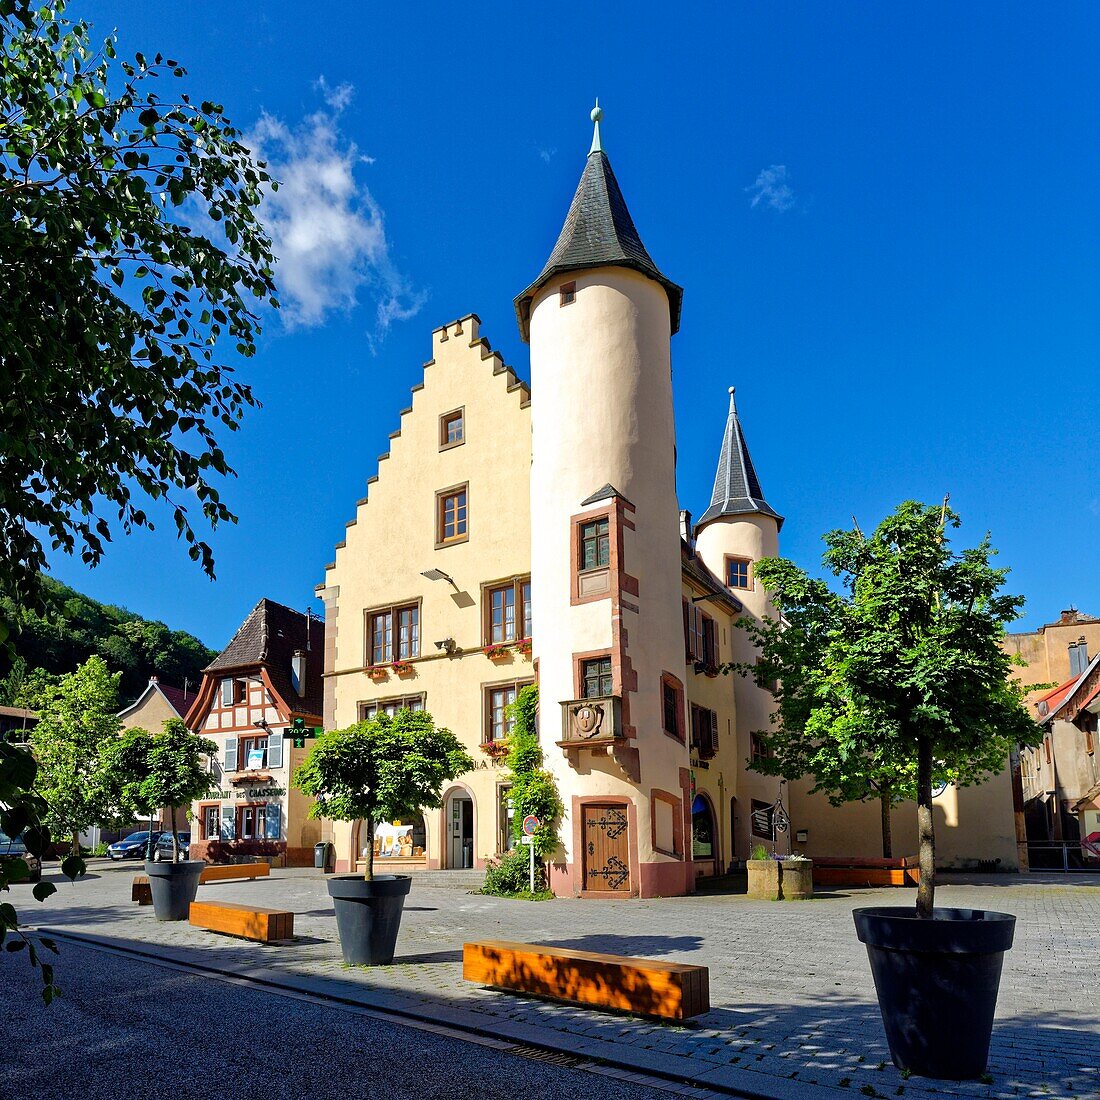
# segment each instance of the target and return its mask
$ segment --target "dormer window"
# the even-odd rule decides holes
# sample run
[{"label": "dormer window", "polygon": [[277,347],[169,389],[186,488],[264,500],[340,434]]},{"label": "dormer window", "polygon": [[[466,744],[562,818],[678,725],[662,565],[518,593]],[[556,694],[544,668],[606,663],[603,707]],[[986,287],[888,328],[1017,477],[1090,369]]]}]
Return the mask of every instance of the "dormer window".
[{"label": "dormer window", "polygon": [[565,306],[573,303],[576,298],[576,285],[575,280],[561,285],[559,293],[560,295],[560,306]]},{"label": "dormer window", "polygon": [[243,680],[228,677],[221,680],[221,707],[230,707],[244,702],[245,694],[245,684]]}]

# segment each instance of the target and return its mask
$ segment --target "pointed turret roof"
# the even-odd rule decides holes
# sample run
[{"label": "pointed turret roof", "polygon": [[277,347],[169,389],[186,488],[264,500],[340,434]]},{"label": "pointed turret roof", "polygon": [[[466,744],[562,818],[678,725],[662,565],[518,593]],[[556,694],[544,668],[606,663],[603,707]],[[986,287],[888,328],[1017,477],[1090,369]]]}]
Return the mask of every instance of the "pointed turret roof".
[{"label": "pointed turret roof", "polygon": [[774,517],[781,528],[784,519],[765,500],[747,445],[735,405],[734,390],[731,386],[729,411],[710,505],[700,518],[696,527],[701,527],[708,522],[723,516],[732,516],[756,513]]},{"label": "pointed turret roof", "polygon": [[557,243],[539,276],[514,302],[523,341],[529,338],[528,324],[531,300],[540,287],[554,275],[564,272],[610,266],[632,268],[662,285],[669,298],[671,333],[675,334],[679,327],[683,289],[660,273],[641,240],[601,142],[599,128],[602,112],[597,105],[592,114],[595,130],[592,147]]}]

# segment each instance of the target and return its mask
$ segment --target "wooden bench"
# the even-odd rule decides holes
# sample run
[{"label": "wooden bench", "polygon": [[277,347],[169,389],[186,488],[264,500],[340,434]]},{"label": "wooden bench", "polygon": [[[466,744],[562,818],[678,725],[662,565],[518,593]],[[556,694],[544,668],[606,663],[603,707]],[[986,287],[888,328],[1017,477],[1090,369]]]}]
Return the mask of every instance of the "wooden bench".
[{"label": "wooden bench", "polygon": [[831,857],[813,856],[813,877],[815,886],[865,887],[880,886],[903,886],[915,887],[919,881],[919,868],[917,857],[903,857],[894,859]]},{"label": "wooden bench", "polygon": [[681,1020],[709,1011],[709,973],[707,967],[516,942],[484,941],[463,944],[463,979],[487,986],[637,1014]]},{"label": "wooden bench", "polygon": [[293,912],[262,908],[247,905],[223,902],[196,901],[191,903],[189,911],[189,924],[261,942],[292,939],[293,935]]},{"label": "wooden bench", "polygon": [[[252,880],[270,875],[270,866],[266,861],[246,864],[211,865],[204,868],[200,875],[200,885],[211,882],[238,880]],[[152,898],[148,875],[140,874],[133,879],[131,900],[141,905],[152,904]]]},{"label": "wooden bench", "polygon": [[249,879],[270,876],[270,866],[267,862],[262,861],[244,864],[214,864],[206,866],[200,874],[200,885],[210,882]]}]

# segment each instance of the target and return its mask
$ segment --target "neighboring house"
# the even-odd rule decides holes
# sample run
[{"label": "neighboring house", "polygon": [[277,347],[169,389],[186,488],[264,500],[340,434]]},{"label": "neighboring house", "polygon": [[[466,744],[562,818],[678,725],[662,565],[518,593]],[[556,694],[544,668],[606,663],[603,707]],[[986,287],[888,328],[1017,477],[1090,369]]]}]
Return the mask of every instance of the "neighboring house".
[{"label": "neighboring house", "polygon": [[296,748],[288,733],[297,718],[311,731],[322,724],[324,623],[271,600],[261,599],[220,655],[206,668],[196,696],[186,715],[189,729],[219,744],[219,758],[211,763],[220,785],[210,797],[193,805],[191,858],[205,858],[211,841],[221,841],[220,855],[276,854],[284,856],[288,865],[309,865],[313,860],[313,845],[320,837],[319,822],[305,818],[311,802],[290,786],[293,772],[306,756],[313,741]]},{"label": "neighboring house", "polygon": [[[478,867],[513,843],[502,750],[511,728],[508,706],[524,683],[540,682],[540,739],[566,808],[550,882],[558,893],[584,896],[673,895],[692,891],[697,875],[722,872],[761,839],[784,850],[791,839],[806,853],[873,857],[881,852],[878,802],[833,809],[802,782],[785,795],[792,829],[775,844],[772,813],[780,783],[746,768],[775,704],[765,685],[717,671],[723,662],[755,660],[738,617],[768,614],[769,599],[755,579],[755,562],[778,553],[782,519],[764,496],[731,391],[709,505],[694,526],[677,501],[670,340],[679,328],[682,290],[658,269],[639,237],[600,140],[598,130],[560,236],[539,276],[514,302],[521,336],[530,346],[532,389],[493,351],[473,314],[433,330],[432,353],[399,424],[317,592],[326,605],[324,724],[331,729],[404,706],[427,710],[462,739],[478,763],[441,793],[442,809],[379,825],[372,839],[356,824],[325,822],[325,837],[336,844],[338,869],[351,870],[369,845],[400,869]],[[1007,771],[982,788],[945,791],[936,801],[939,850],[943,866],[997,861],[1004,870],[1017,866],[1011,792]],[[895,845],[900,854],[917,847],[913,805],[895,810]],[[690,409],[693,432],[714,407]]]},{"label": "neighboring house", "polygon": [[[1100,704],[1100,652],[1090,660],[1082,645],[1075,656],[1079,666],[1067,681],[1042,695],[1035,703],[1035,714],[1044,731],[1044,740],[1037,748],[1020,751],[1025,814],[1034,862],[1044,843],[1066,844],[1073,847],[1100,831],[1100,761],[1097,757]],[[1062,857],[1059,850],[1052,859],[1060,866]]]}]

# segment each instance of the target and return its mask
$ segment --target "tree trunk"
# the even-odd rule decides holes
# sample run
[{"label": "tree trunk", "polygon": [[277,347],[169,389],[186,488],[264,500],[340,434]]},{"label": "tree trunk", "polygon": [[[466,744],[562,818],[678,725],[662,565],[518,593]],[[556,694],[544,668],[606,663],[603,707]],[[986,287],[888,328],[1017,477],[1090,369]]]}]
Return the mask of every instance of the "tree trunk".
[{"label": "tree trunk", "polygon": [[918,917],[930,919],[933,914],[935,883],[935,844],[932,799],[932,753],[931,744],[927,737],[922,735],[917,738],[918,755],[917,806],[919,853],[919,881],[916,905]]},{"label": "tree trunk", "polygon": [[892,839],[891,816],[892,796],[890,784],[884,784],[880,789],[881,828],[882,834],[882,858],[887,859],[892,859]]},{"label": "tree trunk", "polygon": [[172,861],[175,865],[180,862],[179,855],[179,845],[177,827],[177,807],[173,805],[171,808],[171,818],[170,816],[172,835],[172,850],[173,854]]},{"label": "tree trunk", "polygon": [[79,857],[81,853],[79,837],[79,833],[74,830],[71,834],[71,840],[70,855]]},{"label": "tree trunk", "polygon": [[373,881],[373,865],[374,859],[373,848],[374,834],[375,830],[373,818],[367,818],[365,822],[367,828],[368,838],[366,860],[366,864],[363,878],[367,881]]}]

